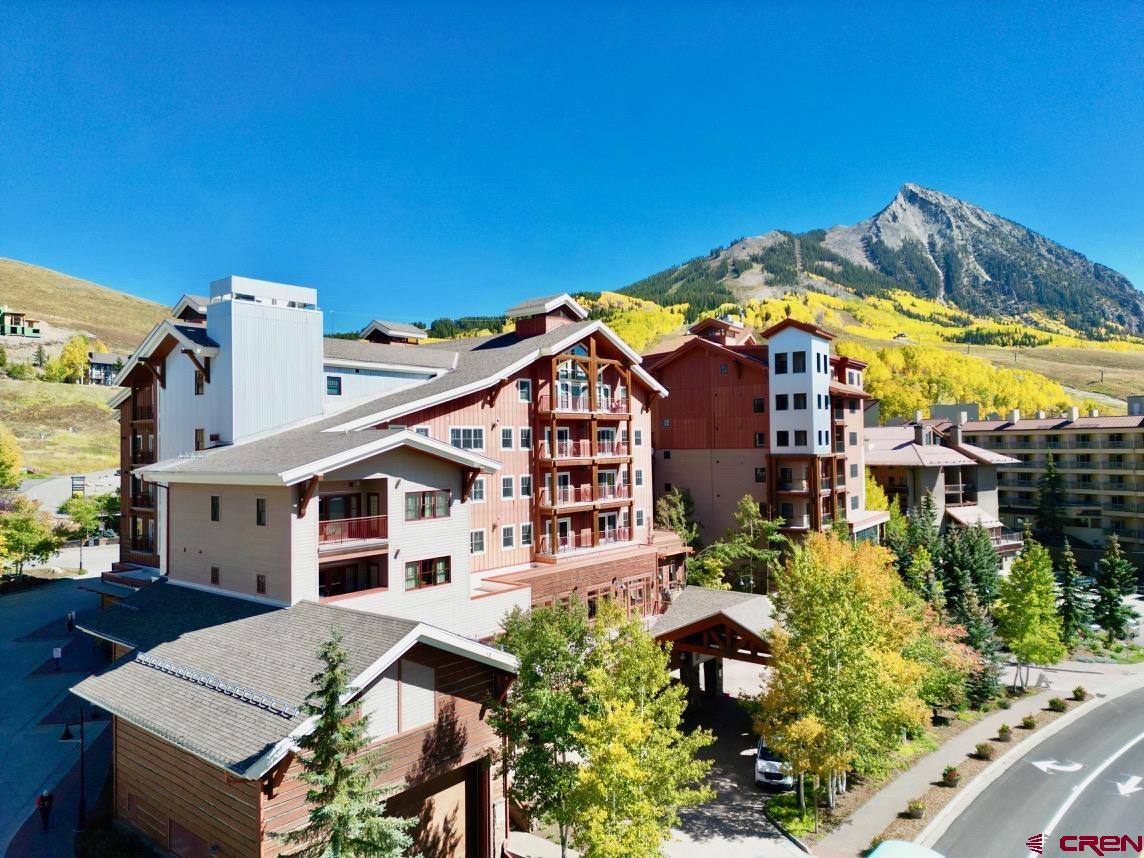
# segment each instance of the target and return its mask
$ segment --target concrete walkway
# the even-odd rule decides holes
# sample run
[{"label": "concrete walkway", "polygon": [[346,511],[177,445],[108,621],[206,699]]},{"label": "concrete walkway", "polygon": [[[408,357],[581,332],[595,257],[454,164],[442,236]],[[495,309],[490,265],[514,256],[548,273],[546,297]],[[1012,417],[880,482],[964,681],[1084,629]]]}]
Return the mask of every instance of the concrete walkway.
[{"label": "concrete walkway", "polygon": [[[1144,665],[1115,665],[1066,662],[1054,668],[1034,669],[1030,675],[1030,684],[1035,684],[1042,674],[1051,686],[1020,700],[1014,700],[1010,709],[992,712],[932,753],[922,758],[911,768],[904,772],[859,808],[834,831],[813,848],[813,853],[821,858],[853,858],[869,848],[872,839],[877,836],[904,811],[908,801],[924,794],[939,780],[946,765],[961,765],[978,743],[994,738],[1001,723],[1007,723],[1015,728],[1024,716],[1044,709],[1049,698],[1056,696],[1069,697],[1074,686],[1082,685],[1092,694],[1104,694],[1115,687],[1118,691],[1134,678],[1140,685],[1144,685]],[[1011,681],[1011,671],[1002,680]]]},{"label": "concrete walkway", "polygon": [[[76,817],[75,799],[60,784],[78,762],[78,741],[60,741],[64,720],[77,720],[79,704],[67,689],[99,666],[104,660],[91,639],[78,632],[67,633],[65,621],[66,612],[98,610],[99,596],[79,589],[75,580],[63,580],[0,597],[0,687],[5,691],[5,705],[0,710],[0,796],[0,855],[9,852],[9,843],[35,810],[34,799],[45,788],[57,793],[52,824],[66,834],[68,849],[44,854],[71,855],[70,836]],[[92,747],[106,731],[107,720],[91,724],[87,732],[88,747]],[[104,761],[101,775],[98,757],[88,767],[88,784],[99,784],[107,769]],[[52,658],[54,647],[64,650],[59,672]],[[9,853],[17,855],[33,854],[23,849]],[[89,790],[89,806],[95,801],[95,793]]]}]

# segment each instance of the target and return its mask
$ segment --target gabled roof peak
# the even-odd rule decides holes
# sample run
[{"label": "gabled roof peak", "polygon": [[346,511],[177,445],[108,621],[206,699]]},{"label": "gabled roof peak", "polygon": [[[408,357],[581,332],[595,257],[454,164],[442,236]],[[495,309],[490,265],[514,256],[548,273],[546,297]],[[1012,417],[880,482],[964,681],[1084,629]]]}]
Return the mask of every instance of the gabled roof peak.
[{"label": "gabled roof peak", "polygon": [[582,320],[587,318],[589,312],[568,293],[564,292],[554,295],[526,300],[506,310],[505,315],[511,319],[525,318],[538,315],[544,315],[562,307],[572,313],[577,319]]}]

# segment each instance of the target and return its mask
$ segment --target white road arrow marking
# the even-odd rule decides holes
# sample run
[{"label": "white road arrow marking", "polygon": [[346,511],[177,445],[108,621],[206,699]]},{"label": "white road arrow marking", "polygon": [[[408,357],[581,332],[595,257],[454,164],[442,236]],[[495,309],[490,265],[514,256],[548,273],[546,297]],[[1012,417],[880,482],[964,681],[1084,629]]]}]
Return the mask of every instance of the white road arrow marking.
[{"label": "white road arrow marking", "polygon": [[1126,796],[1141,791],[1143,788],[1139,785],[1144,779],[1139,776],[1129,776],[1124,783],[1117,782],[1117,786],[1120,796]]},{"label": "white road arrow marking", "polygon": [[1078,771],[1082,768],[1082,764],[1074,761],[1066,764],[1059,763],[1055,760],[1046,760],[1044,761],[1031,761],[1031,764],[1038,768],[1043,772],[1048,773],[1055,771],[1069,773]]}]

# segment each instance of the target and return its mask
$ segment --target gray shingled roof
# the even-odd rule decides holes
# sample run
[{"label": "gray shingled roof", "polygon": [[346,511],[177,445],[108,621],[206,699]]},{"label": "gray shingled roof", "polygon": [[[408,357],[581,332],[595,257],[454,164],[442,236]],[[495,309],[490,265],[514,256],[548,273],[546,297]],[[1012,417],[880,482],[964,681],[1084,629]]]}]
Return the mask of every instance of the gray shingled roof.
[{"label": "gray shingled roof", "polygon": [[363,333],[374,327],[383,333],[395,335],[401,337],[415,338],[420,339],[428,336],[425,330],[415,325],[378,319],[373,319],[366,327],[362,329]]},{"label": "gray shingled roof", "polygon": [[554,304],[564,303],[566,301],[573,303],[583,311],[582,307],[569,294],[565,292],[527,300],[511,307],[505,313],[508,318],[519,318],[542,314],[550,311]]},{"label": "gray shingled roof", "polygon": [[218,344],[208,336],[205,327],[198,325],[174,324],[174,328],[182,335],[195,344],[203,347],[212,348],[217,348]]},{"label": "gray shingled roof", "polygon": [[[321,669],[316,651],[335,629],[342,632],[348,657],[348,675],[356,677],[381,658],[420,624],[415,622],[302,601],[292,607],[275,609],[181,633],[151,647],[146,654],[175,666],[203,672],[300,707],[312,689],[311,678]],[[132,654],[102,673],[84,680],[73,689],[78,696],[198,756],[244,777],[260,777],[273,761],[265,755],[306,720],[301,712],[287,716],[140,662]],[[199,594],[189,588],[157,583],[125,601],[157,595],[165,596],[162,608],[156,601],[148,611],[176,625],[187,606],[197,611]]]},{"label": "gray shingled roof", "polygon": [[110,353],[100,353],[94,352],[89,354],[89,364],[111,366],[124,361],[122,356]]},{"label": "gray shingled roof", "polygon": [[658,638],[705,619],[721,615],[750,631],[759,635],[776,625],[773,615],[773,605],[767,596],[692,586],[685,587],[681,593],[674,598],[669,608],[656,622],[650,631]]},{"label": "gray shingled roof", "polygon": [[350,340],[338,338],[324,338],[323,345],[324,358],[393,364],[416,367],[423,367],[434,370],[454,368],[457,362],[456,351],[439,349],[428,350],[422,345],[413,346],[407,345],[382,344],[359,340]]},{"label": "gray shingled roof", "polygon": [[[441,395],[496,376],[521,359],[538,350],[559,342],[596,323],[591,320],[562,326],[535,337],[522,338],[510,333],[450,342],[454,348],[460,347],[460,358],[455,369],[429,381],[382,396],[343,411],[255,440],[199,453],[191,458],[166,460],[146,470],[170,473],[281,473],[331,455],[344,452],[384,437],[383,433],[397,430],[325,431],[378,414],[412,406],[429,397]],[[429,345],[420,345],[401,349],[428,349]]]}]

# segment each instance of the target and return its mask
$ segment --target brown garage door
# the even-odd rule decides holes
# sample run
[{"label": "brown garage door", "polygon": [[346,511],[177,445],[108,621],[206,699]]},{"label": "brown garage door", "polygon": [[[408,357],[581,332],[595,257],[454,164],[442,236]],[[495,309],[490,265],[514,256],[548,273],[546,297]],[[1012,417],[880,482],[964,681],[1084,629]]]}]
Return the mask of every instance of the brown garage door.
[{"label": "brown garage door", "polygon": [[418,821],[413,833],[415,840],[413,851],[426,858],[482,858],[480,849],[479,784],[480,764],[471,764],[438,777],[426,783],[387,798],[387,813],[396,816],[415,817]]}]

